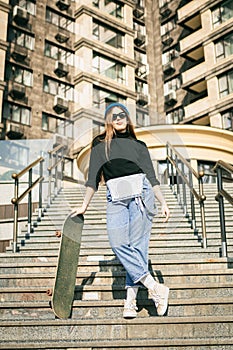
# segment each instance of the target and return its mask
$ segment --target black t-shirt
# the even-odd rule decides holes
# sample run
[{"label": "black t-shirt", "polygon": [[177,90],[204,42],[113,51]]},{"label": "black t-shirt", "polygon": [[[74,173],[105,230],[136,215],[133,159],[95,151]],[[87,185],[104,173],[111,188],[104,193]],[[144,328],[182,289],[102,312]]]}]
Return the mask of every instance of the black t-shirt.
[{"label": "black t-shirt", "polygon": [[102,174],[106,183],[110,179],[134,174],[145,173],[152,186],[159,185],[159,181],[157,180],[151,159],[149,152],[145,143],[142,141],[132,138],[128,132],[123,133],[117,133],[113,138],[111,142],[109,156],[107,156],[106,149],[106,143],[104,140],[105,135],[98,136],[93,140],[92,145],[89,168],[88,179],[85,185],[91,187],[95,190],[97,190]]}]

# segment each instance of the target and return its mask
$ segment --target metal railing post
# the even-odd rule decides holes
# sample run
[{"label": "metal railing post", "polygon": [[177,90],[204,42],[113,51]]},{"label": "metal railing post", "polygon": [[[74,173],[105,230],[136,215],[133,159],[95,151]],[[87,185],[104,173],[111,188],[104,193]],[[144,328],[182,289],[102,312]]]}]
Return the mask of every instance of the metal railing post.
[{"label": "metal railing post", "polygon": [[[195,209],[194,196],[191,190],[190,191],[190,198],[191,210],[191,214],[192,218],[191,221],[193,230],[196,231],[196,220]],[[192,174],[190,170],[189,171],[189,181],[192,188],[193,185]]]},{"label": "metal railing post", "polygon": [[204,195],[203,186],[203,180],[204,172],[199,172],[199,180],[198,178],[199,186],[199,192],[200,196],[199,201],[201,217],[202,233],[202,238],[203,248],[207,248],[207,244],[206,227],[205,216],[204,201],[206,200],[206,196]]},{"label": "metal railing post", "polygon": [[[219,195],[218,197],[219,209],[220,220],[221,236],[221,246],[222,252],[221,252],[223,257],[227,257],[227,241],[226,234],[225,219],[224,204],[224,200],[222,195]],[[221,193],[222,189],[223,191],[222,176],[222,170],[219,166],[217,169],[217,179],[218,193]]]},{"label": "metal railing post", "polygon": [[[31,190],[28,194],[28,218],[27,233],[30,234],[31,232],[31,226],[32,210],[32,195]],[[29,170],[28,189],[29,188],[32,186],[32,169]]]},{"label": "metal railing post", "polygon": [[49,153],[49,161],[48,176],[48,193],[47,204],[49,208],[51,204],[51,190],[52,174],[52,156],[51,152],[47,152]]},{"label": "metal railing post", "polygon": [[[187,204],[186,189],[186,185],[183,179],[182,178],[182,183],[183,199],[183,210],[186,218],[188,215]],[[185,174],[184,164],[182,162],[181,165],[182,173]]]},{"label": "metal railing post", "polygon": [[[38,205],[39,203],[38,214],[38,219],[36,220],[41,221],[42,213],[42,198],[43,188],[43,184],[42,180],[39,184],[39,201]],[[43,165],[44,159],[40,161],[40,176],[42,179],[43,175]]]},{"label": "metal railing post", "polygon": [[18,196],[18,179],[16,176],[16,174],[12,174],[12,178],[15,180],[14,191],[14,197],[11,202],[14,206],[14,215],[13,232],[13,238],[12,249],[13,253],[16,253],[17,251],[17,245],[18,227],[18,204],[17,200]]}]

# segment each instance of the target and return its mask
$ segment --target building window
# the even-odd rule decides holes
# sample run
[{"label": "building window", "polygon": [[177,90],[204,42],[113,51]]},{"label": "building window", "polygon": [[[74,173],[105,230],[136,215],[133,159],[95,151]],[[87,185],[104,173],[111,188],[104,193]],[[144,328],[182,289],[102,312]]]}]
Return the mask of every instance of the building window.
[{"label": "building window", "polygon": [[162,56],[162,64],[164,65],[170,62],[179,56],[179,53],[178,48],[174,48],[168,51],[163,53]]},{"label": "building window", "polygon": [[47,8],[46,11],[46,21],[57,26],[61,28],[63,28],[73,33],[74,31],[74,21],[67,17],[62,16],[56,12],[51,9]]},{"label": "building window", "polygon": [[184,110],[181,106],[180,108],[176,109],[175,110],[171,112],[166,114],[166,120],[167,124],[177,124],[181,122],[183,120],[184,116]]},{"label": "building window", "polygon": [[25,33],[20,30],[16,29],[18,30],[13,29],[10,33],[9,36],[9,41],[20,46],[22,46],[30,50],[34,50],[34,47],[35,41],[34,37]]},{"label": "building window", "polygon": [[145,110],[146,111],[141,110],[137,110],[136,113],[136,124],[139,126],[148,126],[149,124],[149,116],[147,111]]},{"label": "building window", "polygon": [[233,92],[233,70],[230,70],[223,75],[218,78],[219,82],[219,93],[221,98],[230,94]]},{"label": "building window", "polygon": [[213,26],[214,28],[218,26],[222,23],[233,17],[233,2],[232,0],[228,0],[220,3],[218,7],[212,10],[212,20]]},{"label": "building window", "polygon": [[229,130],[233,130],[233,109],[231,110],[230,110],[226,112],[222,113],[222,121],[223,129]]},{"label": "building window", "polygon": [[96,121],[93,121],[93,137],[97,136],[98,135],[102,132],[104,131],[104,124]]},{"label": "building window", "polygon": [[233,32],[223,38],[217,42],[215,44],[216,55],[216,59],[217,61],[227,57],[233,54]]},{"label": "building window", "polygon": [[124,34],[116,30],[105,25],[100,24],[99,22],[93,21],[93,38],[100,41],[100,42],[105,43],[113,47],[123,49],[124,47]]},{"label": "building window", "polygon": [[50,132],[57,133],[60,135],[72,138],[73,132],[73,122],[72,124],[69,120],[65,120],[54,117],[56,116],[49,115],[45,113],[42,113],[42,130],[45,131]]},{"label": "building window", "polygon": [[164,6],[165,6],[173,0],[159,0],[159,8],[163,7]]},{"label": "building window", "polygon": [[30,14],[35,16],[36,14],[36,4],[34,2],[27,0],[19,0],[18,4],[19,6],[20,7],[26,9],[29,14],[30,12]]},{"label": "building window", "polygon": [[93,107],[97,107],[96,108],[105,110],[108,105],[109,104],[115,102],[125,103],[126,99],[120,95],[104,89],[94,86],[93,89]]},{"label": "building window", "polygon": [[119,3],[119,1],[104,0],[104,6],[108,14],[109,14],[117,18],[122,19],[123,17],[123,4]]},{"label": "building window", "polygon": [[44,92],[54,95],[58,95],[61,97],[66,99],[70,101],[74,101],[74,90],[73,86],[69,85],[48,77],[46,76],[44,76],[44,80],[43,87]]},{"label": "building window", "polygon": [[12,80],[23,85],[31,87],[33,84],[33,75],[31,71],[24,69],[18,66],[13,65],[9,66],[11,65],[7,66],[7,80]]},{"label": "building window", "polygon": [[124,83],[125,79],[125,67],[124,65],[106,57],[102,56],[97,53],[93,53],[92,68],[93,72],[103,75],[116,81],[120,83]]},{"label": "building window", "polygon": [[26,125],[30,125],[31,119],[31,110],[22,106],[8,103],[4,105],[4,118],[14,122],[20,123]]},{"label": "building window", "polygon": [[173,19],[169,21],[162,25],[161,25],[160,29],[161,35],[162,36],[169,33],[175,28],[176,24],[175,19]]},{"label": "building window", "polygon": [[49,43],[50,42],[45,42],[45,47],[44,52],[45,56],[52,58],[56,60],[59,60],[70,65],[74,65],[74,55],[72,51],[64,50],[64,49]]},{"label": "building window", "polygon": [[179,76],[177,77],[176,77],[164,83],[164,95],[168,94],[171,90],[175,91],[179,89],[181,86],[181,77]]},{"label": "building window", "polygon": [[93,6],[94,6],[100,9],[117,18],[122,19],[123,19],[123,3],[119,2],[121,1],[103,0],[93,0],[92,2]]}]

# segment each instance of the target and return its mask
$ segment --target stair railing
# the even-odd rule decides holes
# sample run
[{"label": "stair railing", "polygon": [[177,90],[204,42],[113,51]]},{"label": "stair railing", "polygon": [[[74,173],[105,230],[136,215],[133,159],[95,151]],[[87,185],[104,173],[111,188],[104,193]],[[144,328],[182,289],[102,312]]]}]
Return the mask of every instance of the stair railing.
[{"label": "stair railing", "polygon": [[[63,178],[64,168],[64,151],[66,147],[62,145],[58,145],[58,146],[48,152],[49,156],[48,179],[48,195],[47,204],[49,208],[52,202],[52,201],[57,195],[61,187],[58,186],[59,165],[60,167],[60,181],[62,182]],[[54,187],[52,192],[52,182],[54,183]]]},{"label": "stair railing", "polygon": [[[170,180],[170,186],[172,190],[174,195],[176,195],[178,202],[182,208],[184,213],[187,218],[191,218],[191,226],[195,233],[197,232],[196,218],[195,207],[195,199],[198,201],[200,209],[201,220],[202,234],[202,244],[203,248],[207,248],[206,224],[204,202],[206,199],[203,188],[203,181],[204,171],[198,171],[200,172],[195,171],[187,160],[167,141],[166,147],[167,153],[167,173]],[[198,182],[199,190],[198,193],[193,186],[193,175]],[[189,192],[190,198],[190,202],[191,214],[188,207],[187,194],[187,186]]]},{"label": "stair railing", "polygon": [[[18,221],[19,204],[27,194],[28,196],[28,208],[27,231],[28,235],[31,233],[32,205],[32,190],[35,186],[39,184],[39,216],[42,215],[42,181],[44,180],[43,173],[43,166],[44,158],[40,157],[17,174],[15,173],[11,175],[15,182],[14,185],[14,197],[11,201],[14,206],[14,212],[13,235],[13,244],[12,248],[14,253],[17,252],[17,243],[18,229],[18,225],[19,219]],[[19,185],[20,185],[19,181],[21,177],[26,174],[28,174],[28,186],[24,192],[19,196]],[[32,174],[33,170],[39,163],[39,176],[36,180],[32,181]]]},{"label": "stair railing", "polygon": [[[15,182],[14,185],[14,197],[11,201],[14,206],[13,238],[13,242],[12,249],[14,253],[18,251],[17,248],[18,226],[19,220],[18,216],[19,210],[19,203],[23,200],[26,195],[28,195],[28,209],[27,228],[27,232],[29,235],[32,231],[32,190],[39,184],[38,197],[38,216],[37,221],[40,221],[44,211],[42,205],[43,205],[42,193],[42,186],[47,180],[48,184],[47,207],[49,207],[53,198],[55,198],[60,190],[62,185],[62,181],[61,182],[59,187],[58,183],[59,167],[60,166],[61,181],[63,178],[64,162],[64,151],[66,147],[61,144],[52,150],[48,151],[49,159],[49,167],[47,168],[48,178],[45,182],[45,172],[43,168],[44,157],[40,157],[18,173],[11,174]],[[28,174],[28,181],[23,180],[23,184],[27,184],[27,188],[23,193],[19,195],[19,191],[20,179],[24,174]],[[32,177],[34,168],[39,165],[39,176],[33,181]],[[54,187],[52,190],[52,181],[54,183]]]},{"label": "stair railing", "polygon": [[[217,202],[218,200],[219,206],[220,223],[221,235],[221,245],[222,249],[221,254],[223,257],[227,257],[227,242],[226,231],[225,218],[224,199],[227,200],[233,207],[233,198],[223,187],[223,182],[225,181],[229,182],[233,182],[233,166],[223,161],[219,160],[215,165],[212,170],[217,173],[217,186],[218,192],[215,198]],[[226,177],[224,173],[225,172],[230,175],[230,177]]]}]

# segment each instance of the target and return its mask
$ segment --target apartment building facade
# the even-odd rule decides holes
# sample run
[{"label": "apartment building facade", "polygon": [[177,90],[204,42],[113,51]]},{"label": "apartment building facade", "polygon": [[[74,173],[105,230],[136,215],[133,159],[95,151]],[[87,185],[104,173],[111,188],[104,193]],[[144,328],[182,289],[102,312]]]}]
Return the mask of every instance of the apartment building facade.
[{"label": "apartment building facade", "polygon": [[104,127],[103,113],[108,103],[118,101],[127,105],[137,127],[185,124],[199,125],[223,130],[232,130],[233,110],[233,65],[232,61],[233,47],[233,5],[231,0],[191,0],[130,0],[126,1],[94,0],[41,0],[5,0],[0,2],[1,29],[0,36],[0,109],[0,125],[1,139],[35,139],[54,138],[55,143],[62,142],[71,144],[73,156],[84,146]]}]

